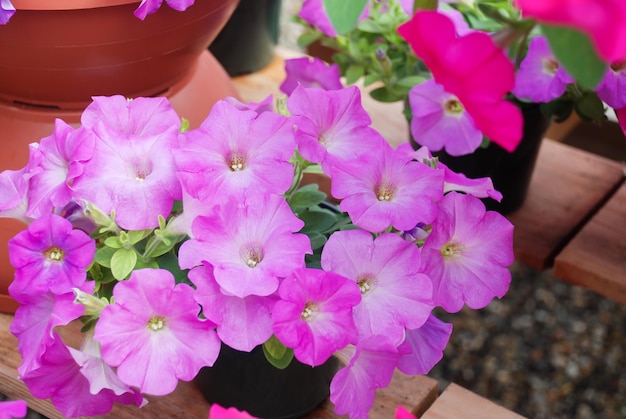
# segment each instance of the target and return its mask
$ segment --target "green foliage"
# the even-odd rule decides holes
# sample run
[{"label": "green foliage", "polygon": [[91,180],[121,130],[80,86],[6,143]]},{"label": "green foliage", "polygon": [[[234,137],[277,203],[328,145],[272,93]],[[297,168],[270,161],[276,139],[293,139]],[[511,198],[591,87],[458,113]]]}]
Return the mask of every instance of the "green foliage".
[{"label": "green foliage", "polygon": [[287,367],[290,363],[293,358],[293,350],[284,346],[276,336],[272,335],[262,346],[264,354],[269,363],[275,367],[279,369],[283,369]]},{"label": "green foliage", "polygon": [[330,20],[337,33],[342,34],[346,33],[355,27],[359,17],[362,13],[368,1],[369,0],[323,0],[323,4]]},{"label": "green foliage", "polygon": [[111,259],[111,271],[115,279],[120,280],[127,278],[135,267],[137,260],[137,252],[133,249],[125,248],[121,248],[116,250]]},{"label": "green foliage", "polygon": [[324,192],[320,191],[317,184],[309,184],[298,189],[289,196],[287,200],[292,210],[296,213],[298,213],[310,207],[318,205],[325,200],[327,196]]}]

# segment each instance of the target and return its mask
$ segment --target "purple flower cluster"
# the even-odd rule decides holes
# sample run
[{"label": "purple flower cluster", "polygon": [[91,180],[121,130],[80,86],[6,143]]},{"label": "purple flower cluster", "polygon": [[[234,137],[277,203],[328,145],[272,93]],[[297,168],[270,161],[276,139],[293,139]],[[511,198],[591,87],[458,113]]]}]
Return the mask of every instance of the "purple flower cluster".
[{"label": "purple flower cluster", "polygon": [[[273,112],[269,102],[245,105],[231,99],[218,102],[200,128],[188,130],[165,98],[96,97],[83,113],[81,126],[76,129],[58,120],[54,133],[31,146],[31,160],[23,170],[0,173],[0,215],[24,220],[30,225],[9,242],[11,262],[17,271],[10,292],[21,305],[10,328],[17,337],[23,361],[18,373],[36,397],[49,398],[67,417],[108,413],[114,402],[144,405],[143,395],[168,395],[179,380],[190,381],[202,367],[214,365],[222,343],[246,352],[276,337],[300,361],[315,367],[335,354],[345,362],[331,383],[331,397],[338,413],[364,418],[373,403],[375,389],[388,385],[395,368],[408,374],[425,373],[442,358],[452,327],[431,315],[435,306],[456,312],[466,305],[478,309],[506,293],[511,277],[507,268],[512,262],[512,226],[502,215],[488,211],[476,196],[499,198],[490,181],[466,179],[435,163],[424,150],[394,149],[371,127],[357,88],[327,90],[299,85],[287,99],[288,116]],[[325,236],[311,234],[308,220],[328,216],[318,205],[322,198],[308,202],[307,187],[299,187],[303,171],[318,167],[330,178],[332,195],[341,201],[338,209],[348,214],[350,230],[328,226]],[[57,331],[81,318],[91,327],[79,349],[69,346]],[[319,266],[306,262],[317,253]]]}]

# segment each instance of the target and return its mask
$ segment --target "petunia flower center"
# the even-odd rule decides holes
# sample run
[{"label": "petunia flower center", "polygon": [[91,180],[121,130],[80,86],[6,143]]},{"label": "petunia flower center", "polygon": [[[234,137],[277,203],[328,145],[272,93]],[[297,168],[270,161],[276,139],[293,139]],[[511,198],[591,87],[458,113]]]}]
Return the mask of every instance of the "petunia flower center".
[{"label": "petunia flower center", "polygon": [[456,114],[461,114],[464,110],[463,106],[459,100],[455,98],[456,99],[451,99],[446,102],[444,106],[446,111],[446,112]]},{"label": "petunia flower center", "polygon": [[167,322],[165,317],[159,316],[154,316],[148,321],[147,326],[147,328],[152,331],[156,332],[161,330],[166,327]]},{"label": "petunia flower center", "polygon": [[618,73],[626,69],[626,60],[624,61],[618,62],[610,64],[610,67],[613,72]]},{"label": "petunia flower center", "polygon": [[445,244],[444,244],[441,249],[442,256],[445,258],[449,258],[459,254],[460,253],[462,249],[460,245],[453,242],[449,242]]},{"label": "petunia flower center", "polygon": [[244,247],[243,258],[244,261],[249,268],[253,268],[257,267],[259,263],[263,260],[263,253],[262,249],[260,245],[249,245]]},{"label": "petunia flower center", "polygon": [[357,285],[358,285],[362,295],[363,295],[371,291],[373,283],[375,279],[375,276],[371,274],[365,274],[360,276],[357,280]]},{"label": "petunia flower center", "polygon": [[383,182],[376,188],[375,192],[376,196],[379,201],[390,201],[393,199],[396,189],[393,185]]},{"label": "petunia flower center", "polygon": [[246,160],[244,156],[238,153],[232,153],[227,159],[227,165],[230,170],[230,171],[235,172],[244,170],[246,166]]},{"label": "petunia flower center", "polygon": [[134,176],[135,181],[142,183],[152,172],[152,163],[148,160],[144,160],[138,159],[132,163],[132,165],[135,177]]},{"label": "petunia flower center", "polygon": [[47,260],[54,262],[60,262],[64,257],[64,251],[56,246],[53,246],[44,251],[44,254]]},{"label": "petunia flower center", "polygon": [[544,72],[548,74],[554,75],[557,73],[559,65],[557,61],[553,59],[544,59],[543,61],[542,59],[543,68]]},{"label": "petunia flower center", "polygon": [[308,320],[314,313],[316,309],[315,304],[310,302],[307,302],[301,314],[301,318],[304,320]]}]

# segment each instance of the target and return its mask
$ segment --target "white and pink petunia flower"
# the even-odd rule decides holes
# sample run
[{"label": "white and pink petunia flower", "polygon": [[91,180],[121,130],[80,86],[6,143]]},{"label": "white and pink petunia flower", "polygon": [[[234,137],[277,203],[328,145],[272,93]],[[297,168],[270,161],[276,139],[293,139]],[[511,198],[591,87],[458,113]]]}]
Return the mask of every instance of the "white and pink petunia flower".
[{"label": "white and pink petunia flower", "polygon": [[335,90],[343,88],[340,78],[340,72],[338,64],[329,64],[316,57],[303,57],[285,60],[285,66],[286,78],[280,86],[280,90],[289,96],[298,85],[302,85],[306,87],[318,87],[327,90]]}]

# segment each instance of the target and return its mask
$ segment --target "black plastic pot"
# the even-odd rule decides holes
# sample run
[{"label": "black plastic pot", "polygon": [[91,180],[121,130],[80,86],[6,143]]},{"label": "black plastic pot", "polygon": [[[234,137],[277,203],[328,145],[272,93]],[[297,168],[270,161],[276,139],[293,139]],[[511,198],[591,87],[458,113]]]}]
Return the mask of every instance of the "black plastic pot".
[{"label": "black plastic pot", "polygon": [[455,172],[462,173],[471,178],[491,177],[495,188],[503,194],[503,198],[500,203],[490,198],[482,199],[488,209],[497,211],[503,214],[508,214],[519,208],[525,200],[543,137],[550,121],[543,115],[538,104],[517,104],[521,107],[524,118],[523,138],[517,148],[511,153],[492,142],[485,148],[480,148],[471,154],[462,156],[451,156],[444,151],[433,152],[434,156]]},{"label": "black plastic pot", "polygon": [[324,365],[313,367],[300,363],[294,358],[287,368],[280,370],[272,366],[266,359],[260,346],[248,353],[235,350],[223,344],[218,359],[212,368],[202,368],[195,380],[205,398],[211,403],[216,403],[224,407],[235,407],[256,417],[267,419],[292,419],[299,418],[311,412],[328,397],[330,383],[339,366],[337,358],[331,357]]},{"label": "black plastic pot", "polygon": [[270,63],[274,54],[274,48],[278,41],[281,0],[241,0],[228,22],[211,45],[209,49],[226,70],[230,76],[234,76],[251,73],[261,69]]}]

